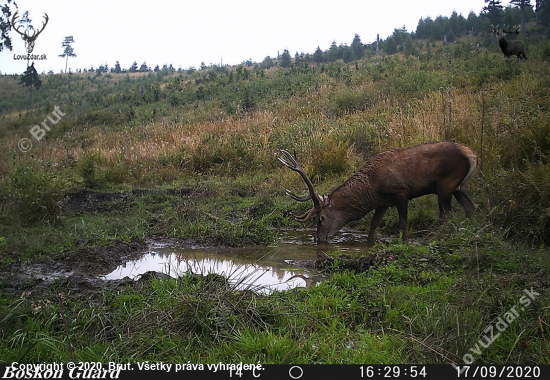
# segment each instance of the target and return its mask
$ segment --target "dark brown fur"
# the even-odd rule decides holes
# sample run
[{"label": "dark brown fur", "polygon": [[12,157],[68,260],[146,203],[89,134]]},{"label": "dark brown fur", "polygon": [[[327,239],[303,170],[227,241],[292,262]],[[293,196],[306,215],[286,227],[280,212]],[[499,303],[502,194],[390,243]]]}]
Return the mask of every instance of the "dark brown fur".
[{"label": "dark brown fur", "polygon": [[418,145],[408,148],[384,151],[375,155],[356,173],[336,189],[327,197],[320,197],[320,203],[315,212],[319,216],[317,235],[319,241],[323,242],[336,233],[347,223],[361,218],[371,211],[375,210],[368,238],[370,244],[374,243],[374,231],[380,222],[388,207],[396,206],[399,214],[400,227],[403,232],[403,239],[407,239],[407,210],[408,200],[428,194],[437,194],[441,219],[445,220],[451,209],[451,200],[453,195],[464,209],[469,218],[474,212],[476,207],[469,197],[465,188],[476,170],[479,157],[468,147],[450,142],[438,142]]},{"label": "dark brown fur", "polygon": [[[513,32],[508,32],[503,29],[500,30],[494,27],[493,28],[493,33],[495,33],[497,37],[500,50],[501,50],[506,58],[508,58],[513,55],[517,56],[520,59],[527,59],[526,52],[526,46],[524,42],[520,40],[514,40],[510,41],[506,40],[505,35],[507,33],[515,33]],[[516,28],[515,34],[519,33]]]}]

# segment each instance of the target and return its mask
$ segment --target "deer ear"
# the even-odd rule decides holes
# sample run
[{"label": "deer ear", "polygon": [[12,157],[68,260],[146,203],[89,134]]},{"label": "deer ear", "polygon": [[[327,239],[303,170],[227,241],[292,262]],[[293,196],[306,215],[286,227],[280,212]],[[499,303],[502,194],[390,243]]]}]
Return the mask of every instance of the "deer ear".
[{"label": "deer ear", "polygon": [[319,196],[321,203],[324,206],[330,206],[331,201],[330,196]]}]

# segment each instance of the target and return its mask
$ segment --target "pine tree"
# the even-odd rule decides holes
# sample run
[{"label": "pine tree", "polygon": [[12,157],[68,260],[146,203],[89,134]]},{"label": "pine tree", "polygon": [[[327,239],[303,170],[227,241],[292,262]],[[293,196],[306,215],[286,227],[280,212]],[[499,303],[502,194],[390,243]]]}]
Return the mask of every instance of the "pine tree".
[{"label": "pine tree", "polygon": [[[7,0],[4,4],[0,5],[0,53],[5,48],[11,51],[12,49],[12,44],[11,39],[8,33],[10,32],[12,27],[11,23],[12,9],[10,9],[10,3],[12,3],[12,0]],[[14,1],[13,6],[18,7]]]},{"label": "pine tree", "polygon": [[338,47],[336,43],[336,41],[333,41],[329,50],[327,54],[327,60],[330,62],[335,62],[338,58]]},{"label": "pine tree", "polygon": [[34,61],[27,69],[23,74],[21,78],[20,84],[24,84],[27,87],[29,87],[29,110],[31,109],[32,97],[32,87],[35,87],[37,91],[41,85],[41,81],[38,76],[38,74],[34,66]]},{"label": "pine tree", "polygon": [[113,71],[116,73],[121,73],[122,71],[119,61],[118,62],[118,59],[116,63]]},{"label": "pine tree", "polygon": [[351,45],[351,48],[353,52],[353,58],[356,59],[361,59],[364,55],[364,47],[358,34],[355,34],[353,41]]},{"label": "pine tree", "polygon": [[525,35],[525,9],[533,6],[530,4],[530,0],[510,0],[510,4],[516,5],[520,8],[521,12],[521,33]]},{"label": "pine tree", "polygon": [[397,51],[397,44],[395,38],[396,37],[390,36],[384,42],[382,47],[386,54],[395,54]]},{"label": "pine tree", "polygon": [[319,46],[318,46],[313,56],[313,59],[315,63],[322,63],[324,60],[323,53]]},{"label": "pine tree", "polygon": [[284,68],[287,68],[291,66],[291,57],[289,52],[286,48],[280,58],[280,66]]},{"label": "pine tree", "polygon": [[486,14],[490,21],[492,25],[497,25],[501,23],[503,11],[502,12],[503,7],[500,0],[484,0],[487,5],[483,9],[486,13]]},{"label": "pine tree", "polygon": [[355,58],[354,55],[352,48],[347,46],[348,45],[344,45],[343,48],[343,52],[342,57],[345,63],[349,63],[350,62]]},{"label": "pine tree", "polygon": [[64,53],[58,56],[62,57],[66,57],[66,66],[65,73],[67,73],[68,58],[71,57],[76,57],[76,54],[74,54],[74,50],[70,44],[74,43],[73,36],[67,36],[63,42],[62,41],[62,46],[64,49]]},{"label": "pine tree", "polygon": [[536,6],[537,22],[544,26],[550,26],[550,0],[536,0],[537,2]]}]

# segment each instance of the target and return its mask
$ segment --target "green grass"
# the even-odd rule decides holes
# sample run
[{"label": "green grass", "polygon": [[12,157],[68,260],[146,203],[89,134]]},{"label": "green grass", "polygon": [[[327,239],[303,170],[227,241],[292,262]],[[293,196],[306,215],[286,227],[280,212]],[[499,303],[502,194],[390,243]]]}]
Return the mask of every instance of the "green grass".
[{"label": "green grass", "polygon": [[[369,254],[383,254],[388,260],[365,272],[331,270],[331,278],[315,287],[274,293],[270,296],[235,290],[224,278],[216,275],[202,276],[188,275],[176,280],[149,280],[140,286],[120,287],[106,294],[101,304],[65,296],[62,283],[53,295],[40,299],[25,297],[4,297],[0,309],[2,346],[0,356],[7,362],[70,361],[110,360],[123,362],[139,360],[212,363],[221,362],[302,363],[461,363],[462,358],[485,334],[484,330],[514,307],[520,313],[495,342],[475,357],[476,363],[548,363],[548,342],[544,326],[548,318],[550,299],[543,285],[549,267],[545,251],[529,251],[497,250],[494,236],[469,237],[460,234],[453,243],[437,240],[428,246],[394,244],[377,248]],[[523,290],[532,288],[540,294],[521,311]],[[484,260],[482,250],[490,250],[490,256]]]},{"label": "green grass", "polygon": [[[176,280],[149,279],[134,286],[112,287],[94,299],[77,299],[61,279],[51,293],[39,298],[26,294],[0,293],[0,357],[3,362],[118,361],[293,363],[460,363],[485,334],[484,330],[519,303],[527,288],[541,293],[510,324],[494,343],[474,356],[476,363],[550,364],[548,325],[550,306],[548,287],[550,219],[550,133],[549,72],[546,55],[547,41],[532,39],[530,61],[503,60],[496,47],[470,51],[468,41],[419,49],[415,55],[382,55],[347,64],[343,62],[269,69],[224,68],[166,75],[47,75],[31,110],[26,112],[27,98],[8,75],[0,78],[7,92],[0,136],[0,263],[4,265],[55,260],[77,261],[86,254],[151,237],[188,239],[215,246],[246,246],[274,244],[278,228],[303,228],[288,212],[302,213],[312,205],[296,203],[284,195],[286,187],[302,195],[306,191],[302,178],[278,164],[276,153],[283,148],[296,155],[320,194],[327,194],[359,168],[370,155],[381,150],[446,138],[471,146],[483,159],[471,185],[470,196],[479,206],[471,222],[454,201],[455,215],[445,224],[439,224],[436,196],[426,196],[409,202],[409,243],[400,242],[397,212],[391,208],[376,233],[390,241],[355,255],[339,251],[325,253],[322,262],[331,279],[314,287],[262,295],[236,290],[220,277],[187,276]],[[17,149],[17,141],[64,99],[70,99],[64,110],[68,115],[25,155]],[[351,226],[362,231],[369,230],[370,215]],[[146,92],[138,97],[140,85]]]}]

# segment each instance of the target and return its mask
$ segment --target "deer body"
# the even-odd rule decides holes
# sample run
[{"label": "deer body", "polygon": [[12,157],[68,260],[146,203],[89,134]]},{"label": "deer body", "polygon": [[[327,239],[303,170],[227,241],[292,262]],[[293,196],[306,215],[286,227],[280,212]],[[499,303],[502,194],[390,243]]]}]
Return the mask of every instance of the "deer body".
[{"label": "deer body", "polygon": [[[326,197],[320,197],[310,192],[309,196],[299,197],[287,190],[288,194],[296,200],[305,201],[310,199],[314,200],[314,207],[305,214],[296,218],[301,221],[308,221],[313,214],[318,214],[317,237],[319,242],[325,242],[349,222],[360,219],[373,210],[375,211],[367,240],[369,244],[374,244],[374,232],[388,208],[394,206],[398,209],[400,227],[403,232],[403,239],[407,239],[407,210],[408,200],[428,194],[437,194],[441,220],[445,220],[450,212],[452,195],[462,206],[469,218],[474,212],[476,207],[469,197],[465,187],[475,172],[478,162],[477,155],[468,147],[450,142],[440,142],[417,145],[409,148],[384,151],[375,155],[356,173]],[[285,160],[280,160],[293,170],[298,171],[303,169],[290,166]],[[290,158],[288,152],[283,152]]]},{"label": "deer body", "polygon": [[505,35],[507,33],[514,33],[519,34],[519,30],[517,27],[515,31],[506,31],[503,29],[498,30],[498,26],[495,28],[493,25],[493,33],[497,36],[498,44],[500,49],[503,53],[506,58],[508,58],[513,55],[517,56],[520,59],[527,59],[526,52],[526,46],[524,42],[520,40],[514,40],[510,41],[506,40]]},{"label": "deer body", "polygon": [[508,58],[513,55],[514,55],[521,59],[527,59],[526,52],[526,47],[524,42],[519,40],[508,41],[503,37],[498,40],[499,46],[504,55]]}]

